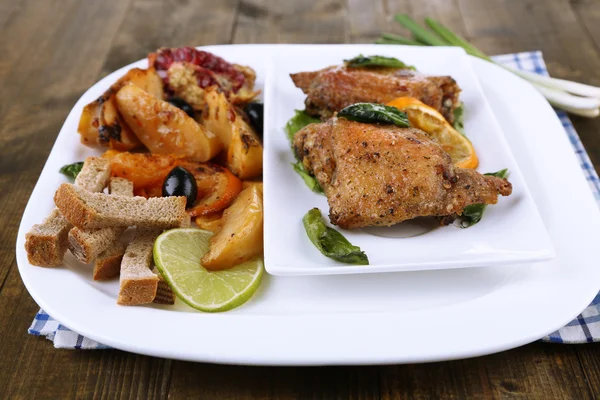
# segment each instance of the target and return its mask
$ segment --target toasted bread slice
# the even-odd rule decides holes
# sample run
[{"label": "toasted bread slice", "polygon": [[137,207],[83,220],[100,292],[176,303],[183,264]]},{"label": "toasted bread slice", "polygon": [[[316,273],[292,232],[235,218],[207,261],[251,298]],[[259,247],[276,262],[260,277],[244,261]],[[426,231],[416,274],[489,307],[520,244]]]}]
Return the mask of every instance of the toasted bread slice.
[{"label": "toasted bread slice", "polygon": [[[115,227],[90,230],[83,230],[74,226],[69,232],[68,239],[69,249],[77,259],[84,263],[90,263],[98,257],[102,253],[108,250],[111,246],[115,245],[115,243],[126,228],[127,227]],[[127,179],[121,178],[112,178],[109,184],[109,190],[111,195],[117,195],[131,197],[133,196],[133,183]]]},{"label": "toasted bread slice", "polygon": [[160,231],[150,231],[138,230],[134,239],[128,246],[121,262],[120,279],[120,289],[117,303],[121,305],[134,305],[151,303],[156,296],[159,280],[158,276],[150,270],[152,262],[154,242]]},{"label": "toasted bread slice", "polygon": [[186,198],[182,196],[178,197],[170,197],[154,198],[115,196],[98,193],[91,193],[70,184],[65,183],[60,186],[54,197],[55,203],[65,218],[74,225],[82,229],[96,229],[110,227],[120,227],[135,226],[148,229],[167,229],[176,227],[189,226],[190,218],[185,209],[186,205]]},{"label": "toasted bread slice", "polygon": [[27,254],[29,263],[33,265],[48,267],[58,266],[62,264],[64,255],[67,249],[68,241],[68,233],[72,226],[60,213],[56,207],[45,220],[40,224],[35,224],[26,235],[25,247]]},{"label": "toasted bread slice", "polygon": [[[56,207],[45,220],[40,224],[35,224],[27,234],[25,246],[27,253],[29,262],[33,265],[49,267],[62,265],[64,256],[68,247],[68,234],[72,227],[71,223],[63,217]],[[85,190],[98,192],[103,190],[110,176],[110,161],[104,158],[92,157],[88,157],[85,161],[83,166],[74,183]]]},{"label": "toasted bread slice", "polygon": [[167,304],[171,305],[175,303],[175,295],[173,291],[167,282],[162,276],[159,272],[156,267],[153,267],[152,271],[157,275],[159,279],[156,296],[153,301],[153,303],[160,304]]},{"label": "toasted bread slice", "polygon": [[98,255],[94,264],[93,275],[93,280],[107,280],[119,276],[122,259],[125,253],[127,246],[117,241],[110,247]]}]

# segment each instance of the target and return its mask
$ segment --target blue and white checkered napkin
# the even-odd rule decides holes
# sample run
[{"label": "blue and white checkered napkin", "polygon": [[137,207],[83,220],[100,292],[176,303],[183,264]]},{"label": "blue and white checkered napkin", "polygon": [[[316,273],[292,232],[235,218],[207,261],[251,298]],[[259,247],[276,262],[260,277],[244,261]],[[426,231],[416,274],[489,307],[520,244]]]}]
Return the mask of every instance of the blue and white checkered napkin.
[{"label": "blue and white checkered napkin", "polygon": [[[600,292],[593,301],[579,316],[564,327],[542,339],[547,342],[564,343],[587,343],[600,341]],[[83,349],[105,349],[110,347],[86,338],[70,330],[53,319],[41,309],[36,316],[28,332],[33,335],[44,336],[48,339],[53,341],[56,348]],[[569,138],[574,150],[579,158],[581,167],[584,172],[591,189],[600,205],[600,182],[597,174],[568,116],[563,111],[556,111]],[[497,62],[523,70],[544,75],[548,75],[541,51],[502,55],[493,57]]]}]

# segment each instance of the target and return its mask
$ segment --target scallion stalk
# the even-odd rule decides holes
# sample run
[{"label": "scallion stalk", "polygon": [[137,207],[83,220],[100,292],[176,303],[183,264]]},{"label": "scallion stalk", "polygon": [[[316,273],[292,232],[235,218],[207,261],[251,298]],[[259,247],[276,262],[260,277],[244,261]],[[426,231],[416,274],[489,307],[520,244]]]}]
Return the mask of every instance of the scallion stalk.
[{"label": "scallion stalk", "polygon": [[476,47],[437,21],[431,18],[425,18],[426,23],[430,30],[420,25],[407,15],[403,14],[394,15],[395,20],[411,32],[415,40],[403,38],[397,35],[385,34],[378,43],[393,44],[409,44],[405,42],[422,42],[426,45],[435,46],[455,46],[463,48],[467,53],[474,56],[496,64],[529,81],[554,106],[573,114],[592,118],[600,115],[600,87],[544,76],[523,71],[497,63]]},{"label": "scallion stalk", "polygon": [[428,30],[422,27],[411,18],[407,15],[403,14],[398,14],[393,18],[398,22],[410,31],[417,40],[422,42],[428,45],[435,46],[446,46],[451,45],[447,42],[434,34]]}]

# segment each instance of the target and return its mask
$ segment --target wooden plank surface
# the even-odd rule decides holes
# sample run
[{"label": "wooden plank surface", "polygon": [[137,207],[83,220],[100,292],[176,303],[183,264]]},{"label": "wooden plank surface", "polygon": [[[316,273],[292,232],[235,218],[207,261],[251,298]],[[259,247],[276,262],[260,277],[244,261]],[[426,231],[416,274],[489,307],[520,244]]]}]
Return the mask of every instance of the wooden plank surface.
[{"label": "wooden plank surface", "polygon": [[[0,0],[0,88],[0,207],[3,228],[0,234],[0,350],[4,362],[0,364],[0,398],[191,398],[370,399],[506,397],[583,399],[600,397],[600,344],[573,346],[536,343],[499,354],[467,360],[411,366],[294,368],[264,368],[214,365],[167,360],[116,351],[71,351],[54,349],[49,341],[25,333],[38,307],[22,285],[15,263],[14,248],[20,217],[59,128],[78,97],[99,78],[161,46],[172,46],[229,43],[311,43],[372,42],[381,31],[404,32],[392,19],[394,12],[408,13],[418,19],[429,15],[437,18],[491,54],[542,49],[552,75],[600,85],[600,2],[593,0],[376,0],[372,2],[356,0],[298,0],[291,2],[264,0],[189,1],[132,0],[124,1],[25,0],[18,2]],[[597,169],[600,165],[600,120],[572,119]]]}]

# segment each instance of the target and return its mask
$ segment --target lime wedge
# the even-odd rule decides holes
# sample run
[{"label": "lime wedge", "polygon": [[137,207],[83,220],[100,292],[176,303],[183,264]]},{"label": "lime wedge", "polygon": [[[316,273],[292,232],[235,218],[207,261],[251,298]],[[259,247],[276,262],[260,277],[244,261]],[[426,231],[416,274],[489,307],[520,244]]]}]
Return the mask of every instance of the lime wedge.
[{"label": "lime wedge", "polygon": [[259,287],[264,268],[262,259],[257,259],[243,263],[227,270],[209,271],[200,265],[200,260],[209,249],[209,240],[213,233],[205,230],[190,228],[168,230],[161,234],[157,239],[154,245],[154,259],[157,267],[170,286],[178,297],[193,308],[206,312],[218,312],[225,311],[238,307],[251,298]]}]

